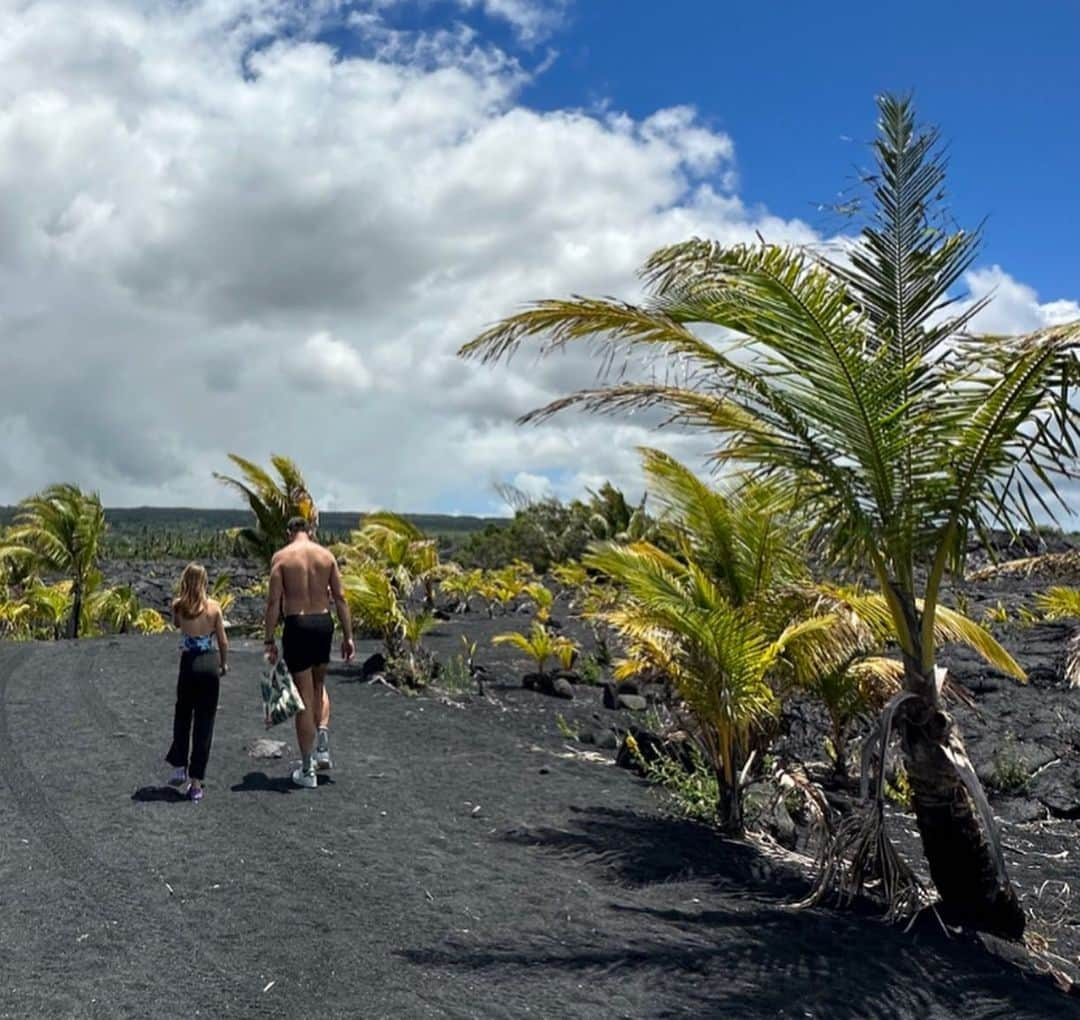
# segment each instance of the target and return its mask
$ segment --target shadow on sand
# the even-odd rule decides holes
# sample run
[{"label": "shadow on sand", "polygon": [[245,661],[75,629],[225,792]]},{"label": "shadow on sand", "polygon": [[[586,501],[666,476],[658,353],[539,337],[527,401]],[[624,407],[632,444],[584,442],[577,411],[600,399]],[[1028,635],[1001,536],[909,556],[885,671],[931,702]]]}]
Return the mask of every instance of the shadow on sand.
[{"label": "shadow on sand", "polygon": [[726,838],[705,824],[625,810],[592,807],[572,809],[567,828],[542,827],[511,830],[500,837],[507,842],[541,849],[556,855],[598,865],[625,885],[644,886],[675,881],[703,880],[744,895],[753,892],[770,901],[796,901],[809,892],[809,879],[792,868],[770,859],[749,844]]},{"label": "shadow on sand", "polygon": [[790,904],[808,892],[808,878],[783,862],[771,860],[754,847],[721,837],[705,826],[620,809],[577,809],[564,828],[543,827],[513,830],[495,838],[573,862],[592,883],[607,884],[611,891],[581,928],[561,930],[556,945],[549,925],[523,926],[490,941],[457,942],[452,936],[441,944],[398,951],[398,955],[423,968],[511,973],[521,980],[552,970],[576,974],[580,980],[614,981],[620,991],[666,1005],[663,1016],[764,1016],[858,1017],[870,1020],[955,1015],[978,1017],[1060,1015],[1067,1003],[1047,983],[1027,981],[969,936],[946,938],[936,923],[920,922],[908,933],[865,915],[873,908],[867,903],[845,911],[794,909]]},{"label": "shadow on sand", "polygon": [[187,802],[187,797],[177,788],[169,786],[144,786],[136,790],[132,795],[131,800],[139,802],[159,802],[172,803]]},{"label": "shadow on sand", "polygon": [[[230,787],[231,792],[264,792],[285,794],[301,790],[293,784],[289,775],[271,777],[261,772],[248,772],[241,782]],[[333,780],[325,775],[318,775],[318,782],[320,787],[333,784]]]}]

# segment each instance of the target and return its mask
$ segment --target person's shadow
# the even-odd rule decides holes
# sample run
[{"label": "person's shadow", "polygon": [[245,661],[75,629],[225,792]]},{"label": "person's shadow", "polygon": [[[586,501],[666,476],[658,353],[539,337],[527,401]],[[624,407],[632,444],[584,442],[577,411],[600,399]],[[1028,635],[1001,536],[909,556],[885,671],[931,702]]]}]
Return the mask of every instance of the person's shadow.
[{"label": "person's shadow", "polygon": [[180,790],[171,786],[144,786],[136,790],[132,795],[131,800],[139,802],[160,802],[171,803],[186,802],[187,798]]},{"label": "person's shadow", "polygon": [[[301,789],[292,783],[290,776],[279,776],[271,777],[261,772],[248,772],[241,782],[230,787],[231,792],[267,792],[285,794]],[[332,783],[332,779],[321,774],[318,778],[320,786]]]}]

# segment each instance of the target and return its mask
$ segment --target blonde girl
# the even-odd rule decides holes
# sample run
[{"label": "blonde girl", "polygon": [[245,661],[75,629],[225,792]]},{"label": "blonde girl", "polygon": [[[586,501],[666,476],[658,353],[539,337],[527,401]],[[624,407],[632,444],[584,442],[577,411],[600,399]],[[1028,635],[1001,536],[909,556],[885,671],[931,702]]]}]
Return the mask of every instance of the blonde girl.
[{"label": "blonde girl", "polygon": [[173,786],[188,784],[187,797],[197,803],[204,797],[203,785],[212,739],[219,694],[220,677],[228,671],[227,659],[228,645],[221,608],[216,601],[208,597],[208,579],[206,570],[199,563],[189,563],[182,573],[179,594],[172,605],[173,624],[181,631],[180,647],[181,653],[174,718],[173,741],[165,760],[176,768],[168,780]]}]

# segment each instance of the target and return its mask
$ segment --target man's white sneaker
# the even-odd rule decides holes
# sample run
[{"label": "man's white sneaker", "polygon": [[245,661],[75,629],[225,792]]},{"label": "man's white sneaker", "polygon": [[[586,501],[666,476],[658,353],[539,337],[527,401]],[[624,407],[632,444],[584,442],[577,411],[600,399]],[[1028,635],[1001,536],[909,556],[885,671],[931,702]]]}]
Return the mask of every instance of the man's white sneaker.
[{"label": "man's white sneaker", "polygon": [[292,782],[299,787],[314,789],[319,785],[314,771],[306,772],[301,768],[297,768],[292,773]]}]

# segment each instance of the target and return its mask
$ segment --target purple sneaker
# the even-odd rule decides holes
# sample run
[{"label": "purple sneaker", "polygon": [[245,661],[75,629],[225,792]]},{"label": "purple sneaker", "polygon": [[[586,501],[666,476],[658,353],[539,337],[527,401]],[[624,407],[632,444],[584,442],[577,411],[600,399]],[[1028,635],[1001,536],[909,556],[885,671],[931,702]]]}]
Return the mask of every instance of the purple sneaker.
[{"label": "purple sneaker", "polygon": [[198,802],[202,800],[204,796],[204,791],[201,786],[197,787],[193,785],[188,788],[187,797],[191,802]]},{"label": "purple sneaker", "polygon": [[178,787],[184,785],[188,779],[186,767],[181,766],[175,769],[171,774],[168,780],[169,785]]}]

